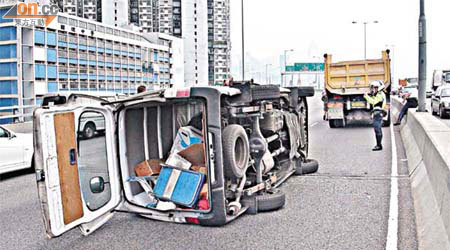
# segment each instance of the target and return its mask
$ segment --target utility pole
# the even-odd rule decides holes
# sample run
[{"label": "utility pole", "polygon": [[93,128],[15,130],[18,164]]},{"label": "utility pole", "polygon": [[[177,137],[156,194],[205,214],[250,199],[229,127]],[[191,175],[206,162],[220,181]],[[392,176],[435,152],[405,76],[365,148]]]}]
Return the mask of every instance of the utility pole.
[{"label": "utility pole", "polygon": [[265,66],[266,70],[265,68],[266,72],[265,71],[266,74],[266,84],[269,84],[268,70],[268,66],[271,66],[273,64],[266,64]]},{"label": "utility pole", "polygon": [[419,29],[419,77],[418,75],[419,81],[419,91],[418,95],[419,101],[418,112],[426,112],[426,73],[427,58],[426,43],[426,24],[425,11],[424,0],[420,0],[420,6]]},{"label": "utility pole", "polygon": [[367,60],[367,22],[362,23],[364,24],[364,59]]},{"label": "utility pole", "polygon": [[[367,24],[373,23],[376,24],[379,22],[375,20],[376,21],[370,22],[366,21],[362,22],[362,23],[364,27],[364,58],[366,61],[367,57]],[[352,21],[352,24],[357,24],[360,22],[356,21]]]},{"label": "utility pole", "polygon": [[[284,84],[284,77],[286,74],[286,70],[287,58],[286,58],[287,56],[287,52],[291,52],[295,50],[294,49],[290,49],[288,50],[284,50],[284,70],[282,67],[281,72],[281,79],[282,77],[281,82],[282,83],[281,85],[283,88]],[[284,75],[283,73],[284,71]]]},{"label": "utility pole", "polygon": [[244,0],[241,0],[242,18],[242,81],[245,81],[245,55],[244,32]]}]

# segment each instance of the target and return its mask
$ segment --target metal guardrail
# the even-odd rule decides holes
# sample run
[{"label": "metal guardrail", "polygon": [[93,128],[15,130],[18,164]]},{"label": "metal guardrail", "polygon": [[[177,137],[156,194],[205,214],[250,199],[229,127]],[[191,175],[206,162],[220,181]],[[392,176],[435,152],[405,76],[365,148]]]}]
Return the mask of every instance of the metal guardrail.
[{"label": "metal guardrail", "polygon": [[[28,113],[21,114],[5,115],[1,115],[0,113],[0,120],[5,119],[17,118],[21,118],[32,117],[34,109],[32,112]],[[39,105],[31,105],[17,106],[18,105],[14,106],[0,107],[0,111],[7,110],[16,110],[21,109],[34,108],[32,109],[39,107]]]}]

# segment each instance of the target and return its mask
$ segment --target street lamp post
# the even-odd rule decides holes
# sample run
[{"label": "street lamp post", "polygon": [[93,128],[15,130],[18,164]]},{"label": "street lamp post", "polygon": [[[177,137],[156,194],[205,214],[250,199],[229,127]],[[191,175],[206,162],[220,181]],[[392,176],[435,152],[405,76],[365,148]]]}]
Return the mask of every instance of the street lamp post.
[{"label": "street lamp post", "polygon": [[424,4],[424,0],[420,0],[420,6],[419,29],[419,72],[418,79],[419,83],[418,98],[418,112],[426,112],[426,68],[427,62],[426,29],[426,22]]},{"label": "street lamp post", "polygon": [[[377,21],[369,22],[365,21],[364,22],[360,22],[361,23],[363,24],[364,28],[364,58],[367,59],[367,24],[373,23],[376,24],[379,22]],[[353,21],[352,24],[358,24],[359,22],[355,21]]]},{"label": "street lamp post", "polygon": [[391,57],[390,55],[391,61],[391,77],[392,83],[395,83],[395,76],[394,72],[395,74],[394,68],[395,70],[395,58],[396,60],[395,55],[396,57],[395,50],[395,46],[394,44],[388,45],[390,44],[386,44],[385,46],[387,49],[391,48]]},{"label": "street lamp post", "polygon": [[244,35],[244,0],[241,0],[242,21],[242,81],[245,81],[245,52]]},{"label": "street lamp post", "polygon": [[[284,77],[283,75],[287,74],[286,73],[286,65],[287,61],[286,56],[287,58],[287,52],[292,52],[295,50],[293,49],[287,49],[289,50],[284,50],[284,69],[281,69],[282,86],[284,86],[285,82],[284,84]],[[283,73],[284,71],[284,74]]]}]

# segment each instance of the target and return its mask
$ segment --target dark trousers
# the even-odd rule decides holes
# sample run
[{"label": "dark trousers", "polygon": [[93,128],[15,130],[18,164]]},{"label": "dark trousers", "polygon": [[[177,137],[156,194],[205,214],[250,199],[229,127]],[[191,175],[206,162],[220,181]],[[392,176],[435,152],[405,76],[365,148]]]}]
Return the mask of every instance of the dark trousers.
[{"label": "dark trousers", "polygon": [[382,146],[382,138],[383,134],[382,133],[383,117],[382,113],[376,111],[374,114],[373,120],[373,124],[376,138],[377,144],[377,146]]},{"label": "dark trousers", "polygon": [[416,99],[408,99],[406,103],[402,108],[399,115],[397,122],[400,123],[403,118],[407,113],[409,108],[416,108],[418,105],[418,103]]}]

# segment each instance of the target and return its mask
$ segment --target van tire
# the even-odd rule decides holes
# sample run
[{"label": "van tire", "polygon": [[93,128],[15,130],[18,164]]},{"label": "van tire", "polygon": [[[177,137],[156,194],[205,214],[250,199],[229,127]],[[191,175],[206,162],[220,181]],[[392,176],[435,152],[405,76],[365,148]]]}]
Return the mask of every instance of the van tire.
[{"label": "van tire", "polygon": [[89,139],[95,136],[96,127],[94,123],[90,122],[84,126],[83,133],[83,138],[85,139]]},{"label": "van tire", "polygon": [[295,175],[299,175],[310,174],[314,173],[318,171],[319,165],[318,161],[313,159],[306,159],[305,161],[301,162],[300,163],[297,167],[296,170]]},{"label": "van tire", "polygon": [[224,173],[225,177],[233,179],[238,179],[243,177],[247,169],[250,155],[250,151],[249,140],[245,130],[241,125],[232,124],[228,126],[223,130],[222,135],[223,158],[224,164]]},{"label": "van tire", "polygon": [[276,210],[281,208],[285,205],[286,197],[284,193],[280,189],[275,189],[273,193],[265,192],[248,197],[243,199],[242,202],[243,205],[248,207],[246,213],[251,214],[256,214],[259,212],[264,212]]}]

